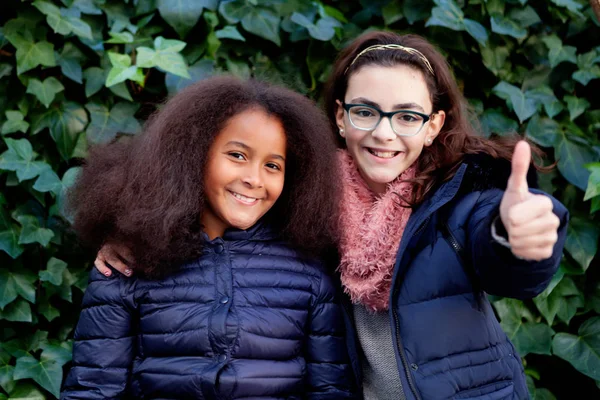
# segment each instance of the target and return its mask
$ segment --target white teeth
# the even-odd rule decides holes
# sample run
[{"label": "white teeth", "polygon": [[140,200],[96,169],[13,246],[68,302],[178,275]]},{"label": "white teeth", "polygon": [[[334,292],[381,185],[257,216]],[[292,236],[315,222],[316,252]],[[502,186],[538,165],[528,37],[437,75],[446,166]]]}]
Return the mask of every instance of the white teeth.
[{"label": "white teeth", "polygon": [[239,193],[231,192],[233,196],[239,199],[244,202],[249,203],[255,202],[257,199],[255,198],[247,197],[240,194]]},{"label": "white teeth", "polygon": [[391,158],[397,155],[398,152],[388,152],[376,151],[372,149],[369,149],[369,152],[374,155],[381,158]]}]

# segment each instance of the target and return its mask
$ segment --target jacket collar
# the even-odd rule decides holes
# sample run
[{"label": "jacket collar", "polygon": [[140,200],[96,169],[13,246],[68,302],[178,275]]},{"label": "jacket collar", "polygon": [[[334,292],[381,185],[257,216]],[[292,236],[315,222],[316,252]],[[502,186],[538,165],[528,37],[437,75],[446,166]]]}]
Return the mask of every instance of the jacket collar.
[{"label": "jacket collar", "polygon": [[263,218],[251,227],[245,230],[230,228],[226,229],[222,237],[218,237],[210,241],[207,234],[203,232],[203,236],[205,243],[210,244],[225,241],[268,241],[276,239],[279,236],[271,225]]}]

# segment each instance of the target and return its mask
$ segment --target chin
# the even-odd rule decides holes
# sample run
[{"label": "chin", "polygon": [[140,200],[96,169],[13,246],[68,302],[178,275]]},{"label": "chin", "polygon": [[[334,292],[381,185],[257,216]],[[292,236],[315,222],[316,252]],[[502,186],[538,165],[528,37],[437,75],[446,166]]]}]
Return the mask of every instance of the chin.
[{"label": "chin", "polygon": [[390,172],[388,173],[381,173],[365,174],[368,178],[371,181],[378,184],[387,184],[395,180],[395,179],[402,174],[398,173]]}]

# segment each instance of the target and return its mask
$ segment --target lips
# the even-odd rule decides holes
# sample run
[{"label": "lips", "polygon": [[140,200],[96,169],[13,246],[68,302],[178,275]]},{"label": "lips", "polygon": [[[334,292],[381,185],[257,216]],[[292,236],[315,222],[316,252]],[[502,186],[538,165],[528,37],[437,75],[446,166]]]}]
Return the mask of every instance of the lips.
[{"label": "lips", "polygon": [[364,148],[371,154],[376,157],[384,159],[390,159],[395,157],[401,153],[401,151],[379,149],[366,147]]},{"label": "lips", "polygon": [[259,199],[257,198],[246,196],[236,192],[230,191],[229,191],[235,199],[244,204],[248,205],[252,205],[257,203]]}]

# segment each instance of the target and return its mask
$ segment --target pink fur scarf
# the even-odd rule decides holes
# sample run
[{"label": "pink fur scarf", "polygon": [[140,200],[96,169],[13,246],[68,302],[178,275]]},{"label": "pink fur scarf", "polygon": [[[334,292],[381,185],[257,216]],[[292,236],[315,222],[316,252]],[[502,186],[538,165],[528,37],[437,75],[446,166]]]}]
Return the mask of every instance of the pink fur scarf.
[{"label": "pink fur scarf", "polygon": [[361,303],[369,310],[374,312],[388,310],[392,276],[398,248],[405,228],[412,209],[403,207],[397,193],[408,199],[411,194],[411,185],[400,181],[415,177],[415,169],[413,165],[393,182],[389,184],[386,192],[378,197],[367,185],[362,178],[350,154],[345,150],[339,150],[338,155],[343,177],[343,198],[341,202],[339,251],[341,256],[340,267],[341,279],[345,292],[349,294],[353,303]]}]

